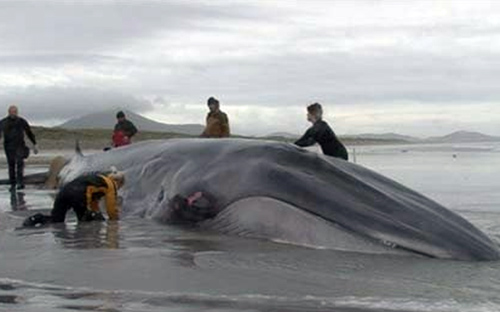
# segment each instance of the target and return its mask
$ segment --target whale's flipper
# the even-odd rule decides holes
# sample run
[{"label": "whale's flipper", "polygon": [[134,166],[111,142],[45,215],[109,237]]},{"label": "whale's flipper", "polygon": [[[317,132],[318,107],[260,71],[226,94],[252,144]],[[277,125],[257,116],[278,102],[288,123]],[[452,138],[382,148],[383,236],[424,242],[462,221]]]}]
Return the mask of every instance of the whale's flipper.
[{"label": "whale's flipper", "polygon": [[62,156],[58,156],[51,160],[49,169],[44,185],[45,188],[52,189],[56,189],[59,185],[59,174],[64,167],[65,166],[69,163],[68,159]]}]

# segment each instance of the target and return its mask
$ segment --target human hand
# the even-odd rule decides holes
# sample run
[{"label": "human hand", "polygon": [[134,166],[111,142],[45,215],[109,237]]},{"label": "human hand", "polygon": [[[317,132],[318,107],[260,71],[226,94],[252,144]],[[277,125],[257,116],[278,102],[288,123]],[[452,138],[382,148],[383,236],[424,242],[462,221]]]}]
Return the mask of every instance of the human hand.
[{"label": "human hand", "polygon": [[39,151],[38,150],[37,145],[34,145],[33,150],[33,152],[35,155],[38,154]]},{"label": "human hand", "polygon": [[50,222],[50,216],[46,216],[41,214],[42,213],[38,213],[25,219],[23,223],[23,227],[38,227],[46,224]]},{"label": "human hand", "polygon": [[88,222],[93,221],[105,221],[105,219],[101,212],[99,211],[86,210],[84,214],[80,221]]}]

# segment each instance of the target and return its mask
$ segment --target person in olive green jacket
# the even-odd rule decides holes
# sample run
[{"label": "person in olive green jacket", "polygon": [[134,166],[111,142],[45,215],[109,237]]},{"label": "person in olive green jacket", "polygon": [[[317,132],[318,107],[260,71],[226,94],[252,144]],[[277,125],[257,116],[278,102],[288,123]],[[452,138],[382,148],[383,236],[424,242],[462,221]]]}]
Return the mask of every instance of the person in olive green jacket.
[{"label": "person in olive green jacket", "polygon": [[201,135],[201,137],[214,138],[222,138],[230,136],[230,130],[228,118],[226,114],[220,110],[220,105],[218,100],[213,97],[210,97],[207,102],[210,111],[207,116],[206,121],[206,125],[205,129]]}]

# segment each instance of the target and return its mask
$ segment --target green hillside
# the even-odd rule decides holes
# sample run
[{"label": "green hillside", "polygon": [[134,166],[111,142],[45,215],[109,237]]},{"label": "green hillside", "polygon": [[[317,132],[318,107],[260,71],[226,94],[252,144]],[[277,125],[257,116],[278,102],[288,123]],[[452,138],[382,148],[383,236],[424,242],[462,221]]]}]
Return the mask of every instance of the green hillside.
[{"label": "green hillside", "polygon": [[[76,139],[79,140],[82,148],[87,149],[101,149],[111,145],[111,139],[112,131],[107,129],[81,129],[69,130],[57,128],[33,127],[33,130],[39,143],[40,148],[45,149],[63,149],[74,148]],[[135,136],[133,141],[136,142],[145,140],[160,139],[181,138],[192,137],[192,136],[174,133],[145,132],[141,131]]]},{"label": "green hillside", "polygon": [[[62,149],[73,149],[78,138],[83,149],[101,149],[110,145],[112,131],[107,129],[83,129],[69,130],[58,128],[32,127],[39,143],[40,148],[45,150]],[[340,137],[343,143],[350,146],[357,145],[392,144],[406,144],[410,142],[399,140],[392,140],[351,137]],[[134,138],[133,142],[156,139],[187,138],[193,138],[198,137],[183,134],[173,133],[165,133],[141,131]],[[259,139],[274,140],[284,142],[293,142],[294,139],[279,137],[260,137]],[[240,138],[249,138],[251,137],[234,136]]]}]

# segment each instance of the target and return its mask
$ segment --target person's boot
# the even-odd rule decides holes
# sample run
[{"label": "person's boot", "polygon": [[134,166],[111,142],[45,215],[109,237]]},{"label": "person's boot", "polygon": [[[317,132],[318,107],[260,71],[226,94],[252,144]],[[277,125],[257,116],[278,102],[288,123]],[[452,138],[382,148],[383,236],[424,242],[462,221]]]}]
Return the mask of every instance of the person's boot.
[{"label": "person's boot", "polygon": [[17,175],[16,179],[17,185],[17,189],[20,190],[25,188],[24,181],[24,162],[21,158],[21,160],[18,160],[17,167]]},{"label": "person's boot", "polygon": [[16,188],[16,177],[14,169],[13,169],[9,167],[9,178],[10,186],[9,191],[14,192]]}]

